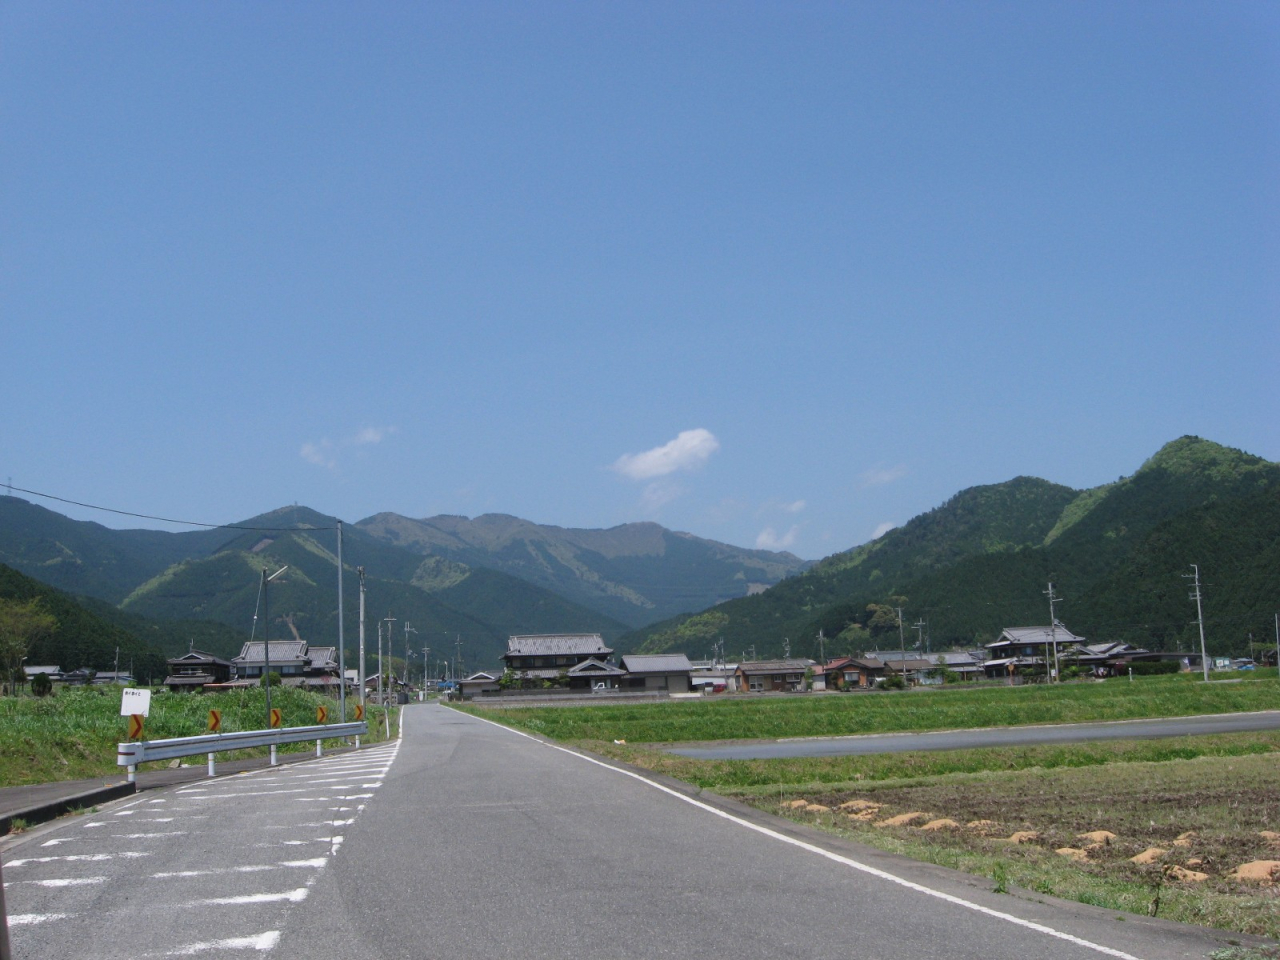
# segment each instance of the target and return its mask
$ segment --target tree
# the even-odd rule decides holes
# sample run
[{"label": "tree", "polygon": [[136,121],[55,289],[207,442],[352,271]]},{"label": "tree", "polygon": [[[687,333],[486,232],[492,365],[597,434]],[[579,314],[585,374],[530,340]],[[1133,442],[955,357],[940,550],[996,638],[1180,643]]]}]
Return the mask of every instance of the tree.
[{"label": "tree", "polygon": [[259,681],[260,686],[269,686],[276,687],[281,685],[282,681],[281,675],[275,671],[270,671],[269,673],[261,677]]},{"label": "tree", "polygon": [[47,611],[39,598],[22,601],[0,598],[0,667],[8,677],[10,692],[15,693],[22,676],[22,664],[32,643],[49,636],[57,630],[58,623],[55,617]]},{"label": "tree", "polygon": [[31,692],[38,697],[43,697],[49,695],[52,691],[52,681],[47,673],[41,672],[32,677],[30,684]]}]

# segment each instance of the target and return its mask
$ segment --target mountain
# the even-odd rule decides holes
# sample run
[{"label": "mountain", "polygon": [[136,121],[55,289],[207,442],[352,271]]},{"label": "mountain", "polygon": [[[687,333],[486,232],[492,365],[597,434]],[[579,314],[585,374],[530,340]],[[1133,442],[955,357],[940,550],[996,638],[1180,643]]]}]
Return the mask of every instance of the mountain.
[{"label": "mountain", "polygon": [[0,563],[0,598],[22,601],[37,599],[57,621],[57,627],[50,636],[35,641],[28,650],[27,665],[55,665],[67,670],[89,667],[98,670],[113,670],[118,652],[120,670],[134,669],[135,676],[163,678],[166,670],[165,654],[133,632],[87,608],[70,596]]},{"label": "mountain", "polygon": [[542,587],[633,627],[750,594],[806,568],[807,564],[790,553],[750,550],[667,530],[655,523],[633,523],[602,530],[564,528],[537,524],[507,515],[491,514],[473,518],[442,516],[414,520],[392,513],[381,513],[358,522],[357,527],[377,540],[454,563],[500,571]]},{"label": "mountain", "polygon": [[[463,638],[462,654],[466,665],[496,665],[510,634],[564,631],[598,632],[611,639],[625,631],[625,625],[527,582],[496,571],[455,566],[441,577],[440,562],[379,542],[358,529],[346,527],[344,539],[344,639],[349,650],[354,650],[359,630],[359,567],[366,569],[366,650],[377,651],[377,620],[394,615],[394,648],[402,659],[408,625],[410,648],[420,655],[424,646],[453,653],[455,638]],[[260,603],[273,637],[293,637],[332,644],[337,640],[337,566],[335,520],[302,508],[289,507],[250,519],[239,526],[259,528],[235,532],[212,556],[184,559],[137,586],[121,603],[122,610],[156,619],[203,619],[251,629]],[[289,569],[260,596],[263,570],[273,573],[285,566]],[[260,636],[265,620],[257,621]]]},{"label": "mountain", "polygon": [[618,641],[623,649],[657,650],[682,642],[707,643],[723,636],[729,654],[755,645],[758,654],[780,652],[784,638],[790,638],[793,652],[816,656],[821,629],[827,654],[899,644],[897,608],[901,607],[908,646],[928,633],[934,648],[992,640],[1004,626],[1048,622],[1046,587],[1051,580],[1063,601],[1056,613],[1074,632],[1099,640],[1122,639],[1149,647],[1174,649],[1189,642],[1194,609],[1186,600],[1188,564],[1197,562],[1218,591],[1206,613],[1223,644],[1237,644],[1250,628],[1261,635],[1280,590],[1274,557],[1280,533],[1275,497],[1280,493],[1280,464],[1192,436],[1165,445],[1130,477],[1082,492],[1028,477],[963,491],[946,503],[873,542],[828,558],[763,594],[634,632]]},{"label": "mountain", "polygon": [[68,593],[96,597],[117,604],[138,584],[186,557],[207,554],[229,537],[225,530],[174,533],[151,530],[115,530],[94,522],[76,521],[15,496],[0,496],[0,562]]}]

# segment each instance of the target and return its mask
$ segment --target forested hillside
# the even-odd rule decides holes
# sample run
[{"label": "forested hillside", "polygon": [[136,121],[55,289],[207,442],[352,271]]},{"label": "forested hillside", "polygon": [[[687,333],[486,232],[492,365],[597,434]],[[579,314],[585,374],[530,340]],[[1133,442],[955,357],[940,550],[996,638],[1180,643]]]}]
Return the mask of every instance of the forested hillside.
[{"label": "forested hillside", "polygon": [[817,656],[819,630],[825,635],[827,653],[859,652],[877,646],[898,645],[898,608],[902,608],[909,646],[927,635],[933,648],[989,642],[1006,626],[1047,623],[1049,612],[1045,589],[1051,580],[1059,597],[1058,616],[1075,632],[1097,640],[1124,640],[1155,649],[1184,647],[1196,629],[1194,605],[1187,600],[1189,564],[1199,563],[1205,582],[1205,615],[1212,647],[1240,650],[1250,630],[1263,634],[1280,600],[1277,548],[1280,537],[1280,465],[1191,436],[1167,444],[1131,477],[1081,493],[1029,478],[969,490],[874,542],[830,558],[762,594],[630,634],[620,642],[625,648],[704,650],[721,635],[730,654],[754,645],[760,655],[779,653],[786,637],[793,652]]},{"label": "forested hillside", "polygon": [[165,654],[125,627],[108,621],[64,593],[0,563],[0,599],[23,601],[38,599],[42,608],[54,617],[57,625],[52,632],[35,640],[27,650],[26,661],[28,665],[51,665],[70,670],[86,667],[97,670],[113,670],[118,650],[121,670],[133,669],[137,677],[163,679],[166,672]]}]

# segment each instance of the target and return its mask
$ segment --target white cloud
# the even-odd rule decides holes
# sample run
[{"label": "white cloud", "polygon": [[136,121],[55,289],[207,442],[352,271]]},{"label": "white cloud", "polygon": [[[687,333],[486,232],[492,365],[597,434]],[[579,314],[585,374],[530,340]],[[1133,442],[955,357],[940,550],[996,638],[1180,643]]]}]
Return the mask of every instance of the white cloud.
[{"label": "white cloud", "polygon": [[707,430],[700,428],[681,432],[675,439],[663,445],[638,454],[624,454],[613,464],[612,469],[634,480],[646,480],[667,475],[679,471],[696,469],[706,462],[719,448],[719,441]]},{"label": "white cloud", "polygon": [[794,514],[803,511],[807,505],[806,500],[800,499],[790,503],[781,504],[781,508],[786,512]]},{"label": "white cloud", "polygon": [[367,446],[380,443],[385,437],[397,432],[398,428],[394,426],[377,427],[369,426],[362,428],[353,435],[341,440],[336,444],[327,438],[314,442],[309,441],[302,444],[299,455],[309,463],[331,470],[337,470],[339,451],[347,448]]},{"label": "white cloud", "polygon": [[309,463],[332,470],[337,466],[332,454],[332,443],[326,439],[322,439],[317,443],[305,442],[300,449],[300,456]]},{"label": "white cloud", "polygon": [[885,521],[878,525],[872,535],[872,540],[878,539],[891,530],[896,528],[898,524],[891,521]]},{"label": "white cloud", "polygon": [[387,436],[396,432],[398,428],[394,426],[380,427],[369,426],[363,428],[351,439],[351,443],[357,445],[375,444],[379,443]]},{"label": "white cloud", "polygon": [[794,525],[784,534],[779,536],[773,527],[767,527],[761,531],[756,540],[756,549],[776,551],[786,550],[793,546],[799,534],[799,525]]},{"label": "white cloud", "polygon": [[901,464],[887,468],[880,464],[863,472],[859,476],[864,487],[875,486],[887,484],[899,479],[907,474],[907,467]]}]

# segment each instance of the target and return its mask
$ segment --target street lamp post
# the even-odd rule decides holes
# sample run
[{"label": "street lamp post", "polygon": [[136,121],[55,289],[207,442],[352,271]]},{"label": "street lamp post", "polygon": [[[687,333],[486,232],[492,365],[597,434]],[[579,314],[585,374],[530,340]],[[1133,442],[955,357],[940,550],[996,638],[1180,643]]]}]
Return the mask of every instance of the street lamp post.
[{"label": "street lamp post", "polygon": [[[266,708],[267,728],[271,729],[271,693],[269,643],[269,617],[268,584],[284,573],[288,568],[287,564],[269,577],[267,577],[265,567],[262,571],[262,583],[264,626],[264,671],[263,675],[266,691]],[[273,749],[273,763],[274,761],[274,747]]]}]

